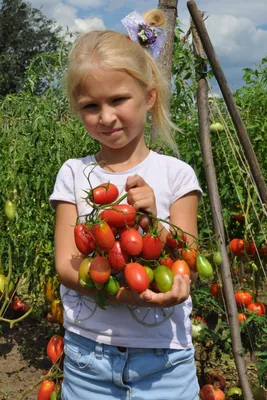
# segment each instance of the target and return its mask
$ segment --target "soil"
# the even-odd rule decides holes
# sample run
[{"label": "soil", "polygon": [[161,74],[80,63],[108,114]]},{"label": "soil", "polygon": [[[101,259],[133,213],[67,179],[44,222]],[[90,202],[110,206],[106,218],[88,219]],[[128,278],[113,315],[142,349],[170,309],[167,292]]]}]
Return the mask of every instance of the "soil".
[{"label": "soil", "polygon": [[[46,347],[49,340],[53,334],[58,333],[62,329],[59,325],[49,323],[45,320],[41,321],[28,317],[10,329],[9,324],[4,323],[0,325],[0,355],[1,359],[0,368],[0,400],[36,400],[41,377],[50,369],[52,365],[50,360],[46,354]],[[24,395],[23,392],[33,386],[33,390],[29,393]]]}]

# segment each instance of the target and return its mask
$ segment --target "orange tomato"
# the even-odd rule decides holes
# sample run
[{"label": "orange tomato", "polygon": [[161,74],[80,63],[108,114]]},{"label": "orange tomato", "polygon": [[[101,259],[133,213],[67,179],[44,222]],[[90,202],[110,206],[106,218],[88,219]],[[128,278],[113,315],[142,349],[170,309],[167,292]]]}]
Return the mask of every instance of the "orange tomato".
[{"label": "orange tomato", "polygon": [[189,266],[185,260],[179,260],[179,259],[175,261],[174,262],[171,268],[171,269],[174,274],[178,274],[183,276],[184,275],[188,275],[190,278],[190,270]]}]

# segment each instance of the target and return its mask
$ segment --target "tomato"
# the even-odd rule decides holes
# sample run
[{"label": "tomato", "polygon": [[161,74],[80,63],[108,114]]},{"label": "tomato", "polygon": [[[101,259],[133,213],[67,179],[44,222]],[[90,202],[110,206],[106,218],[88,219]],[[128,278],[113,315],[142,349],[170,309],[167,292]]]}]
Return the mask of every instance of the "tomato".
[{"label": "tomato", "polygon": [[218,251],[214,253],[213,256],[213,263],[217,266],[221,265],[222,261],[222,256],[220,251]]},{"label": "tomato", "polygon": [[143,246],[141,254],[142,258],[143,258],[147,260],[154,260],[158,259],[161,253],[163,246],[163,244],[160,238],[161,237],[157,235],[155,236],[149,232],[143,236]]},{"label": "tomato", "polygon": [[252,301],[252,297],[250,293],[248,292],[243,292],[239,291],[234,294],[237,306],[248,306]]},{"label": "tomato", "polygon": [[115,242],[115,237],[113,232],[110,226],[104,221],[103,221],[93,227],[91,231],[94,238],[96,244],[99,249],[103,251],[107,251],[111,250]]},{"label": "tomato", "polygon": [[244,240],[242,239],[235,238],[230,241],[229,248],[233,255],[236,256],[241,256],[243,254],[244,250],[244,245],[245,247]]},{"label": "tomato", "polygon": [[166,241],[167,246],[168,246],[173,249],[176,250],[183,248],[186,242],[187,238],[186,234],[184,234],[181,230],[177,229],[175,230],[173,230],[167,234]]},{"label": "tomato", "polygon": [[236,214],[235,215],[234,213],[233,218],[239,222],[244,222],[245,218],[244,213],[242,212]]},{"label": "tomato", "polygon": [[235,387],[233,387],[229,389],[227,393],[227,398],[230,399],[230,398],[235,399],[235,400],[240,398],[241,400],[242,398],[242,392],[241,388]]},{"label": "tomato", "polygon": [[173,265],[174,261],[169,255],[162,255],[164,256],[160,257],[159,262],[160,265],[164,265],[169,268],[171,269],[172,265]]},{"label": "tomato", "polygon": [[144,266],[144,268],[146,271],[149,277],[150,284],[152,282],[153,282],[155,276],[154,273],[153,269],[147,266]]},{"label": "tomato", "polygon": [[200,321],[201,322],[193,321],[192,322],[192,339],[194,339],[194,340],[199,338],[201,331],[203,331],[204,328],[205,330],[205,328],[204,324]]},{"label": "tomato", "polygon": [[117,198],[119,194],[118,187],[113,184],[109,182],[100,185],[93,189],[90,195],[90,199],[93,203],[102,205],[107,204],[113,203]]},{"label": "tomato", "polygon": [[115,295],[119,292],[120,286],[120,285],[116,277],[112,276],[111,275],[109,279],[105,284],[105,290],[111,295]]},{"label": "tomato", "polygon": [[171,268],[171,269],[174,274],[184,275],[188,275],[190,278],[190,269],[186,261],[184,260],[179,260],[179,259],[175,261],[174,262]]},{"label": "tomato", "polygon": [[52,303],[52,302],[55,297],[56,296],[53,282],[53,278],[51,277],[49,277],[45,285],[45,298],[48,303]]},{"label": "tomato", "polygon": [[219,288],[217,283],[212,283],[210,289],[210,291],[213,297],[217,299],[218,299],[219,295]]},{"label": "tomato", "polygon": [[108,260],[105,257],[101,256],[96,256],[92,261],[90,266],[89,273],[92,280],[96,283],[101,285],[108,281],[111,274],[111,267]]},{"label": "tomato", "polygon": [[52,316],[54,316],[56,320],[59,324],[63,324],[63,311],[64,313],[63,307],[61,301],[62,300],[54,299],[51,305],[51,310]]},{"label": "tomato", "polygon": [[128,254],[129,255],[136,256],[140,254],[142,250],[143,246],[143,241],[142,236],[136,229],[132,228],[128,229],[126,228],[121,232],[120,239],[121,246],[122,250]]},{"label": "tomato", "polygon": [[244,313],[238,313],[238,316],[237,314],[239,324],[243,323],[247,318],[246,314]]},{"label": "tomato", "polygon": [[248,309],[257,315],[267,314],[266,313],[266,309],[264,304],[260,302],[252,302],[247,306],[247,310]]},{"label": "tomato", "polygon": [[120,241],[116,240],[111,250],[109,250],[108,255],[108,260],[112,268],[116,270],[120,271],[124,270],[125,266],[129,261],[129,256],[126,252],[122,250]]},{"label": "tomato", "polygon": [[182,258],[186,261],[189,266],[189,268],[193,270],[194,271],[196,271],[196,261],[198,253],[197,252],[194,248],[186,248],[182,250],[181,253]]},{"label": "tomato", "polygon": [[218,388],[214,388],[213,386],[209,384],[205,384],[200,390],[200,398],[203,400],[223,400],[225,399],[225,395],[223,391],[222,390]]},{"label": "tomato", "polygon": [[149,286],[150,282],[149,277],[145,269],[141,264],[134,262],[132,263],[128,263],[125,268],[124,271],[125,278],[127,283],[130,288],[131,289],[137,292],[141,293],[145,291]]},{"label": "tomato", "polygon": [[49,357],[52,362],[52,364],[55,364],[59,358],[63,353],[64,344],[64,340],[62,336],[58,335],[53,335],[50,339],[47,345],[47,356]]},{"label": "tomato", "polygon": [[257,248],[254,242],[250,242],[246,244],[246,253],[250,256],[255,256],[257,252]]},{"label": "tomato", "polygon": [[128,226],[133,226],[135,222],[136,214],[137,216],[136,211],[131,205],[127,204],[121,204],[114,206],[111,208],[103,210],[99,215],[100,220],[104,220],[112,227],[116,227],[118,228]]},{"label": "tomato", "polygon": [[154,272],[155,276],[155,280],[157,287],[160,292],[165,293],[171,290],[173,284],[174,274],[168,267],[161,265],[156,268]]},{"label": "tomato", "polygon": [[86,288],[90,289],[95,287],[94,283],[90,277],[89,272],[92,260],[91,256],[87,258],[85,258],[81,263],[79,267],[79,282],[81,286]]},{"label": "tomato", "polygon": [[18,299],[11,301],[11,306],[12,310],[16,312],[23,313],[29,310],[29,305],[26,305],[22,300]]},{"label": "tomato", "polygon": [[224,131],[224,129],[223,125],[219,122],[215,122],[211,124],[210,127],[210,131],[213,133],[220,132]]},{"label": "tomato", "polygon": [[205,383],[213,385],[224,391],[226,386],[226,382],[225,378],[221,375],[215,372],[209,372],[205,374]]},{"label": "tomato", "polygon": [[55,390],[56,389],[56,385],[53,381],[45,380],[41,383],[41,384],[38,391],[37,400],[50,400],[52,394]]},{"label": "tomato", "polygon": [[267,247],[261,247],[259,250],[259,254],[261,258],[264,258],[267,254]]},{"label": "tomato", "polygon": [[81,253],[85,255],[91,254],[95,247],[95,244],[93,236],[89,227],[84,224],[77,224],[74,229],[74,234],[75,242],[76,246]]},{"label": "tomato", "polygon": [[6,279],[5,275],[1,274],[0,275],[0,293],[3,293],[5,288]]},{"label": "tomato", "polygon": [[9,200],[8,199],[5,203],[4,211],[6,216],[8,220],[13,221],[15,219],[16,213],[16,208],[13,202]]},{"label": "tomato", "polygon": [[213,275],[213,269],[211,265],[207,259],[202,255],[199,254],[197,257],[196,265],[199,275],[204,278],[211,278]]}]

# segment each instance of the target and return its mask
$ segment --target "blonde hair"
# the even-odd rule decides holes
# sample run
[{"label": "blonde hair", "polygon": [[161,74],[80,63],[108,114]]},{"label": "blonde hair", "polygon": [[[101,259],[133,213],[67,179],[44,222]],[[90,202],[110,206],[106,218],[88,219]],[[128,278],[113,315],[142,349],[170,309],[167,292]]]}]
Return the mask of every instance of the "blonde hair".
[{"label": "blonde hair", "polygon": [[[109,68],[125,72],[134,78],[144,91],[152,89],[156,89],[156,99],[154,105],[151,110],[152,121],[157,134],[176,152],[177,148],[171,132],[172,129],[177,129],[169,117],[168,100],[168,84],[163,77],[154,60],[139,43],[135,43],[126,35],[121,33],[108,30],[102,31],[91,31],[84,34],[77,39],[69,53],[68,60],[68,67],[65,78],[67,94],[70,106],[70,111],[75,115],[79,115],[76,98],[76,88],[86,80],[88,75],[100,67]],[[165,26],[165,14],[160,10],[156,9],[146,12],[143,16],[147,24],[159,27]]]}]

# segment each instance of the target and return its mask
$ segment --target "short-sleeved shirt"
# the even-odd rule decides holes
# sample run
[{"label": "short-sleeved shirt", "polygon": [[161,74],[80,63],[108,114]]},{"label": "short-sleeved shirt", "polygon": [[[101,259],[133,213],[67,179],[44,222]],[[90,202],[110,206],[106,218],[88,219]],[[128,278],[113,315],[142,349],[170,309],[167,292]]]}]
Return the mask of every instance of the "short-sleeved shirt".
[{"label": "short-sleeved shirt", "polygon": [[[123,304],[109,305],[106,310],[99,308],[92,297],[82,295],[73,290],[61,285],[60,291],[64,309],[64,325],[66,329],[98,342],[118,346],[148,348],[187,348],[192,347],[190,314],[192,310],[191,296],[182,304],[167,308],[140,307]],[[51,206],[55,207],[55,201],[63,201],[75,204],[79,216],[88,214],[91,210],[85,199],[86,193],[90,190],[89,179],[92,188],[110,181],[118,187],[120,197],[125,193],[125,184],[128,176],[139,175],[153,188],[155,194],[158,217],[164,220],[169,220],[170,214],[170,207],[176,200],[193,191],[197,191],[200,197],[202,193],[194,171],[187,163],[175,158],[150,151],[149,155],[139,164],[124,172],[110,172],[103,169],[97,162],[94,155],[78,159],[70,159],[65,162],[58,173],[53,192],[50,198]]]}]

